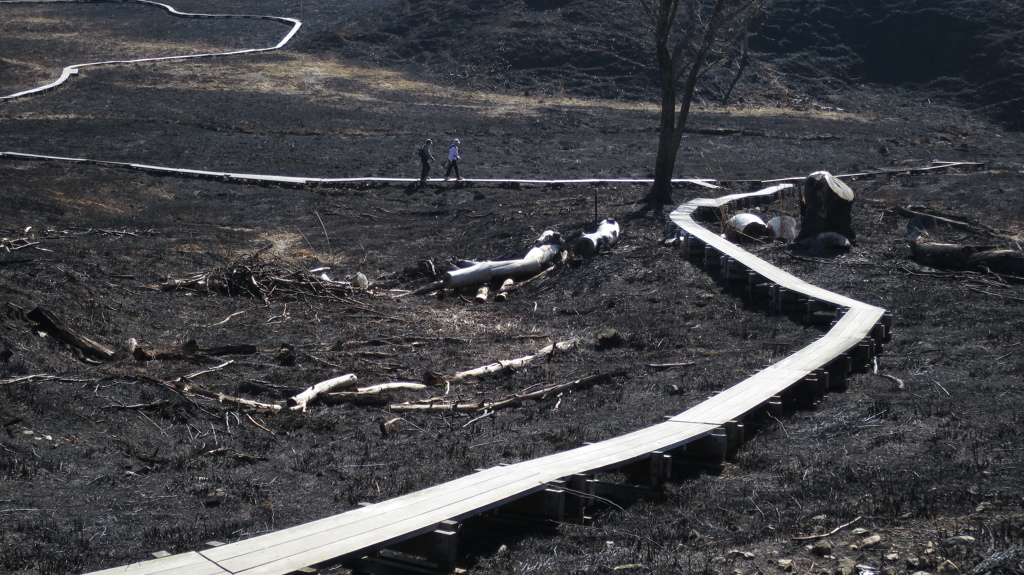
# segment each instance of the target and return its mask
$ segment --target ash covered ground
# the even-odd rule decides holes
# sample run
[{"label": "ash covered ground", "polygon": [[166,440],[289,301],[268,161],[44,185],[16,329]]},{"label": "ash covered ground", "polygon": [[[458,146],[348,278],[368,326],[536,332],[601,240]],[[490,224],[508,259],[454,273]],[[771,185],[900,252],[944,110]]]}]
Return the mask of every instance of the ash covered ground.
[{"label": "ash covered ground", "polygon": [[[643,185],[507,186],[453,183],[283,187],[172,177],[94,165],[0,159],[0,353],[0,571],[19,574],[78,573],[260,534],[414,491],[499,463],[519,461],[625,433],[684,410],[820,336],[822,330],[779,315],[661,244],[669,233],[664,216],[643,209]],[[474,573],[578,572],[697,573],[855,572],[857,563],[885,573],[961,572],[1022,543],[1021,284],[1012,277],[926,268],[910,259],[901,207],[918,206],[971,222],[971,231],[941,230],[944,241],[1017,248],[1021,238],[1021,136],[1002,112],[976,107],[989,93],[954,94],[935,83],[891,84],[858,69],[801,91],[793,63],[842,62],[838,55],[808,49],[777,58],[762,49],[726,99],[729,74],[707,89],[684,138],[677,174],[734,181],[800,176],[822,168],[837,174],[923,166],[934,160],[984,162],[984,169],[854,180],[856,246],[848,253],[809,254],[774,242],[750,247],[760,256],[817,285],[893,311],[894,335],[875,373],[855,377],[849,390],[764,427],[720,472],[669,484],[661,501],[598,510],[593,525],[509,532],[468,543],[459,566]],[[217,11],[302,17],[307,24],[293,49],[263,55],[89,69],[55,92],[0,104],[0,150],[210,170],[320,177],[417,176],[416,146],[430,136],[439,157],[450,139],[461,138],[465,177],[650,178],[658,124],[650,87],[627,70],[617,79],[599,70],[539,83],[527,73],[453,75],[437,62],[476,62],[495,36],[466,34],[443,56],[458,27],[404,56],[386,51],[367,34],[384,43],[404,13],[411,42],[449,3],[403,3],[383,17],[374,2],[278,6],[272,2],[225,2]],[[6,94],[48,81],[60,66],[83,61],[274,44],[286,28],[271,22],[178,20],[152,7],[118,4],[0,5],[0,85]],[[570,237],[593,228],[595,215],[622,223],[622,242],[594,260],[574,259],[500,303],[474,304],[470,294],[397,297],[430,281],[422,262],[519,258],[545,228]],[[316,382],[354,372],[361,384],[415,381],[529,354],[555,341],[577,340],[575,349],[521,372],[361,401],[268,413],[177,391],[176,384],[277,404]],[[393,413],[390,404],[444,396],[479,402],[601,373],[611,382],[472,421],[473,414]],[[515,53],[528,52],[532,34],[571,38],[543,27],[571,24],[580,2],[511,3],[533,26],[505,36]],[[26,314],[41,306],[84,335],[120,352],[114,360],[96,362],[48,336]],[[313,283],[274,289],[266,278],[300,278],[322,266],[334,280],[371,279],[369,290],[339,291]],[[150,350],[251,344],[256,353],[179,353],[149,362],[133,358],[130,342]],[[168,281],[201,276],[240,280],[230,291],[161,290]],[[854,522],[826,539],[832,550],[809,550],[804,538]],[[611,328],[622,336],[621,346],[600,349],[595,336]],[[768,207],[762,215],[795,214],[793,200]],[[581,19],[582,39],[601,38],[602,27]],[[680,187],[678,201],[715,192]],[[1020,557],[995,570],[1020,573]],[[199,2],[181,2],[177,9],[203,11]],[[694,363],[659,370],[651,364]]]}]

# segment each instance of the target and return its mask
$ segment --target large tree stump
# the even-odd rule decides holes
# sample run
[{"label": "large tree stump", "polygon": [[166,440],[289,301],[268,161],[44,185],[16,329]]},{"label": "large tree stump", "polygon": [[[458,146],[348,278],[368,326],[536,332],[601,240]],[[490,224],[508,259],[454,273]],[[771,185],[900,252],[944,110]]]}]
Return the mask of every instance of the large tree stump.
[{"label": "large tree stump", "polygon": [[833,232],[852,240],[857,236],[852,228],[852,211],[854,192],[844,183],[827,172],[820,171],[810,174],[804,181],[800,210],[801,226],[797,241],[816,237],[823,232]]}]

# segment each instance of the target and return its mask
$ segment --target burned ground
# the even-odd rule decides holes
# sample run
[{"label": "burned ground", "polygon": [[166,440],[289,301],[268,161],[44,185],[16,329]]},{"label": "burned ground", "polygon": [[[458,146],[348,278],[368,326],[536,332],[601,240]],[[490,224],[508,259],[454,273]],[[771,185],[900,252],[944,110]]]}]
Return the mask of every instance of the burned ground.
[{"label": "burned ground", "polygon": [[[0,161],[0,305],[0,571],[20,574],[84,572],[266,532],[417,490],[498,463],[523,460],[621,434],[679,412],[818,337],[822,330],[779,316],[663,245],[667,221],[637,205],[643,186],[521,186],[439,183],[422,190],[394,184],[291,188],[161,176],[81,163]],[[929,269],[910,260],[899,206],[917,205],[974,222],[977,232],[942,231],[947,241],[1016,247],[1021,233],[1021,136],[932,94],[869,86],[843,96],[844,112],[771,104],[698,109],[683,144],[680,175],[736,180],[799,176],[821,168],[840,173],[923,165],[934,159],[986,162],[984,170],[854,180],[857,245],[850,253],[811,253],[776,244],[751,246],[760,256],[819,286],[892,310],[895,334],[875,373],[856,377],[849,390],[763,428],[722,471],[670,484],[661,502],[600,510],[593,526],[557,526],[555,535],[530,531],[472,543],[460,566],[475,573],[630,571],[643,573],[830,572],[859,563],[889,574],[965,570],[1022,542],[1020,309],[1024,288],[1010,277]],[[0,150],[217,170],[312,176],[416,175],[414,151],[423,138],[462,139],[467,177],[648,177],[654,161],[656,111],[639,101],[462,89],[307,48],[301,51],[194,62],[111,67],[84,72],[63,89],[0,106]],[[402,295],[428,282],[420,262],[518,257],[548,227],[571,237],[594,225],[595,214],[622,222],[621,245],[591,261],[573,260],[501,303],[474,305],[466,294]],[[179,380],[223,394],[274,404],[329,376],[356,372],[361,385],[426,378],[532,353],[551,342],[577,340],[576,348],[527,370],[455,386],[396,392],[381,400],[266,413],[179,392]],[[612,382],[472,420],[473,415],[392,413],[389,404],[444,395],[467,400],[498,399],[541,384],[563,383],[593,374],[611,374]],[[80,333],[121,351],[117,359],[96,363],[45,334],[25,314],[43,306]],[[251,343],[257,353],[138,361],[128,354],[130,340],[153,351],[195,341],[200,348]],[[369,290],[331,291],[317,284],[286,290],[245,280],[287,276],[321,267],[335,280],[372,279]],[[201,274],[241,279],[230,292],[159,289],[165,282]],[[814,554],[798,538],[852,523],[829,538],[831,553]],[[355,18],[342,7],[306,3],[304,17]],[[243,32],[269,45],[285,28],[262,24]],[[623,335],[621,346],[599,350],[594,337],[609,328]],[[1,74],[11,70],[8,43],[28,40],[5,33]],[[98,5],[115,22],[137,7]],[[271,1],[237,11],[275,13]],[[791,202],[770,207],[770,214],[796,212]],[[678,189],[677,200],[715,192]],[[17,60],[51,64],[38,51]],[[176,21],[154,10],[155,22],[172,27]],[[3,75],[6,94],[24,86]],[[1020,573],[1019,558],[997,569]],[[694,363],[660,370],[651,364]],[[334,28],[311,23],[310,34]]]}]

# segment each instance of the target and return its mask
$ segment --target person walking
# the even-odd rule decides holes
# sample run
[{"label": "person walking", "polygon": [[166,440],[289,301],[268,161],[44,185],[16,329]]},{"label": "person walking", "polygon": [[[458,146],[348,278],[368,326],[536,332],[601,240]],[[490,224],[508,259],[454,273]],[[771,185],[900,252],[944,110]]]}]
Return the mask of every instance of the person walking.
[{"label": "person walking", "polygon": [[430,148],[432,141],[431,139],[426,139],[424,145],[418,150],[418,155],[421,161],[421,173],[419,182],[420,186],[424,186],[431,168],[430,163],[435,160],[431,153]]},{"label": "person walking", "polygon": [[460,181],[463,180],[459,173],[458,163],[461,158],[459,154],[458,146],[460,145],[460,139],[454,139],[453,143],[449,146],[448,159],[449,164],[444,177],[445,181],[450,180],[450,175],[454,168],[456,179]]}]

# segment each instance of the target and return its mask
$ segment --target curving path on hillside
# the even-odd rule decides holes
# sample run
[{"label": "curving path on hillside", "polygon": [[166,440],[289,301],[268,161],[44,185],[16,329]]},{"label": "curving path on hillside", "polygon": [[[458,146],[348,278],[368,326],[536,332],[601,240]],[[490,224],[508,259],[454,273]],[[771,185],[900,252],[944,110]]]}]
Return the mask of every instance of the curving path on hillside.
[{"label": "curving path on hillside", "polygon": [[[275,21],[290,25],[291,29],[281,39],[277,44],[269,47],[245,49],[229,51],[120,60],[115,60],[73,64],[64,68],[57,80],[48,84],[0,97],[0,101],[21,98],[52,90],[61,85],[85,68],[109,65],[181,60],[258,53],[279,50],[291,41],[303,24],[298,20],[286,17],[263,15],[207,14],[181,12],[169,5],[149,0],[126,0],[131,2],[159,7],[176,16],[190,18],[243,19],[258,19]],[[27,3],[23,0],[0,2],[0,4],[16,4]],[[55,0],[48,0],[48,3],[56,3]],[[70,2],[74,0],[57,0]]]},{"label": "curving path on hillside", "polygon": [[[809,321],[834,316],[833,326],[820,339],[711,398],[659,424],[601,442],[515,464],[490,468],[440,485],[308,523],[229,544],[97,572],[93,575],[219,575],[236,574],[284,575],[305,568],[339,563],[366,573],[429,568],[428,572],[449,572],[455,565],[459,521],[487,513],[563,522],[584,520],[586,508],[600,498],[634,498],[644,491],[654,491],[676,471],[721,464],[744,440],[744,425],[780,412],[785,404],[814,404],[830,389],[845,389],[850,373],[866,372],[888,338],[892,320],[885,310],[814,286],[764,261],[699,224],[693,217],[727,207],[741,207],[774,201],[796,192],[793,184],[780,184],[755,192],[688,201],[669,216],[680,229],[684,256],[702,261],[710,271],[720,270],[723,281],[746,283],[751,294],[770,294],[774,311],[802,315]],[[597,473],[619,471],[642,478],[643,487],[618,485],[598,481]]]}]

